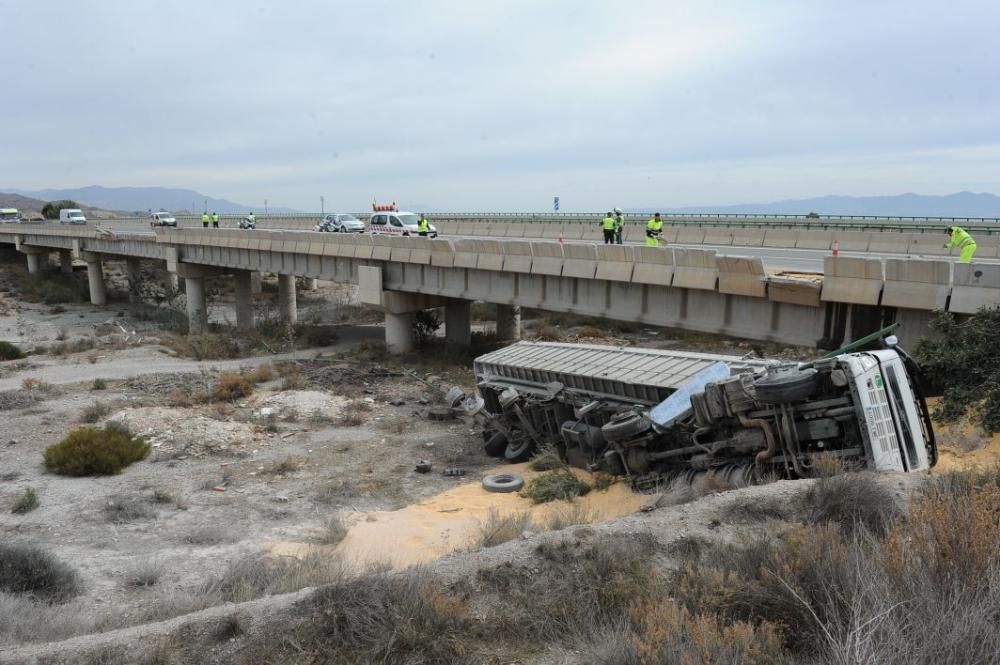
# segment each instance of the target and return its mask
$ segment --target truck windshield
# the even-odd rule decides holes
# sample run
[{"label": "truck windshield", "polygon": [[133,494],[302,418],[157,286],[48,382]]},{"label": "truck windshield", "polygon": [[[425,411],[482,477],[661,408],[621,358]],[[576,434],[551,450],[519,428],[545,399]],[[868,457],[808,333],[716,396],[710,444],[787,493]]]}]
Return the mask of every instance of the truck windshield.
[{"label": "truck windshield", "polygon": [[0,214],[0,221],[18,221],[18,213],[15,211],[2,211]]}]

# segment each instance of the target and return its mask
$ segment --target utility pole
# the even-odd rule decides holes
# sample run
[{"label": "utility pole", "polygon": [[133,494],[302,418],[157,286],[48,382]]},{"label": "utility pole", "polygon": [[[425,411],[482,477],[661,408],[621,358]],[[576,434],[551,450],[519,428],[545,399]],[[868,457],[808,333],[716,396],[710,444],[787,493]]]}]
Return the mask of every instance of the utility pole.
[{"label": "utility pole", "polygon": [[268,200],[266,199],[265,198],[264,203],[265,215],[267,215],[268,204]]},{"label": "utility pole", "polygon": [[325,213],[325,208],[324,197],[320,195],[321,207],[321,215],[322,217]]}]

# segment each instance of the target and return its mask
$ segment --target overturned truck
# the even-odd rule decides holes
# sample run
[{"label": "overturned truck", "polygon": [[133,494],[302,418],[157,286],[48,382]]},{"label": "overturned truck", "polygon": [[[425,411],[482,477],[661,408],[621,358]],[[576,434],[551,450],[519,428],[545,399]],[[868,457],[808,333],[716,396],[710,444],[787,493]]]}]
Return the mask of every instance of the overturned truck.
[{"label": "overturned truck", "polygon": [[646,490],[681,481],[696,485],[712,475],[736,487],[773,477],[808,477],[818,474],[827,460],[836,460],[846,468],[906,471],[927,470],[937,462],[936,445],[915,362],[893,345],[876,351],[844,353],[802,365],[701,353],[561,343],[520,342],[476,358],[474,365],[480,396],[467,401],[466,408],[481,424],[487,454],[516,462],[525,460],[544,444],[558,445],[570,465],[627,477],[637,490]]}]

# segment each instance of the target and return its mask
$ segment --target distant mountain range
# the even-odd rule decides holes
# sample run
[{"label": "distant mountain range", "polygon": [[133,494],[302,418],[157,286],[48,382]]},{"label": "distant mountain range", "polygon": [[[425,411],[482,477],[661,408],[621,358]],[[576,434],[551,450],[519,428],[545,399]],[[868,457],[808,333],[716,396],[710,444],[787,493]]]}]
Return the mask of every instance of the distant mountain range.
[{"label": "distant mountain range", "polygon": [[[157,187],[113,187],[89,186],[75,189],[48,189],[33,191],[11,189],[13,193],[45,201],[66,199],[97,208],[132,212],[164,209],[175,212],[188,211],[202,212],[207,204],[207,210],[222,213],[243,213],[253,210],[262,210],[262,206],[250,206],[207,196],[193,190]],[[294,208],[268,207],[269,212],[297,212]]]},{"label": "distant mountain range", "polygon": [[745,204],[721,206],[700,206],[673,208],[668,207],[635,209],[636,212],[693,213],[705,212],[716,213],[773,214],[806,214],[813,212],[823,215],[913,216],[942,217],[1000,217],[1000,197],[989,193],[974,193],[964,191],[948,195],[932,196],[909,193],[891,196],[854,197],[850,196],[831,196],[757,204]]}]

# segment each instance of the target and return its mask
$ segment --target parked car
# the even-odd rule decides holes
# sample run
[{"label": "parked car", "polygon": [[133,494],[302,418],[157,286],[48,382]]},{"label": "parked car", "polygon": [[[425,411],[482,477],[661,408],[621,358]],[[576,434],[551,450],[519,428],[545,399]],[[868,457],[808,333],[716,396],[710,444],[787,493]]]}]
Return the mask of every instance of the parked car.
[{"label": "parked car", "polygon": [[[372,234],[384,234],[406,236],[418,236],[418,229],[419,215],[411,212],[375,212],[371,217],[369,223],[369,229]],[[434,225],[429,225],[429,237],[436,238],[438,233]]]},{"label": "parked car", "polygon": [[81,209],[60,209],[60,224],[86,224],[87,220]]},{"label": "parked car", "polygon": [[150,215],[150,227],[177,227],[177,220],[171,213],[163,211],[155,212]]},{"label": "parked car", "polygon": [[358,219],[354,215],[343,213],[326,214],[319,223],[314,228],[315,231],[326,232],[362,233],[366,230],[364,222]]}]

